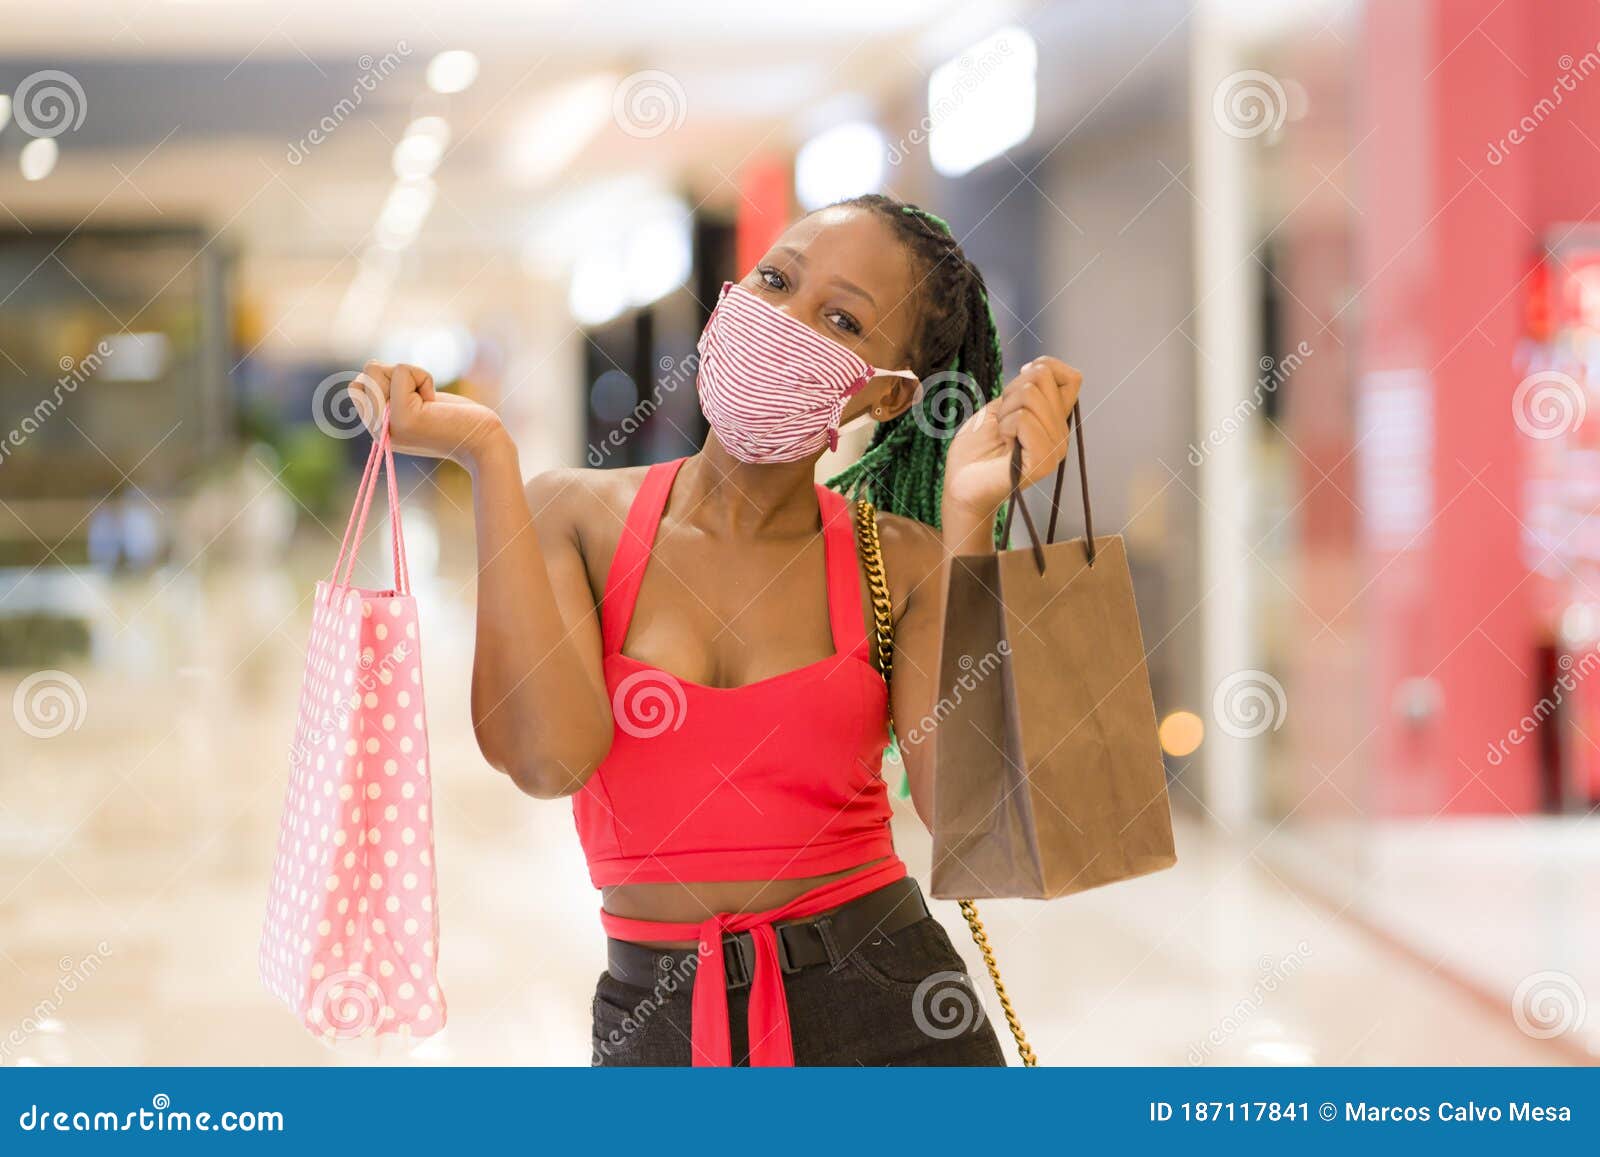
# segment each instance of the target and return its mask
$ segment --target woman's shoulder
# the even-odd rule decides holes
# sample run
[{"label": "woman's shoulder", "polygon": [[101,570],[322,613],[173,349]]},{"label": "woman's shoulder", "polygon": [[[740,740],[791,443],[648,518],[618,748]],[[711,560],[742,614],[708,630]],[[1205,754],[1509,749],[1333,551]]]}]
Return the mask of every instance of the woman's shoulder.
[{"label": "woman's shoulder", "polygon": [[943,559],[943,544],[938,530],[909,517],[878,511],[877,522],[885,568],[891,587],[896,593],[914,590],[937,571]]},{"label": "woman's shoulder", "polygon": [[620,520],[625,518],[628,509],[643,483],[648,467],[627,467],[604,469],[557,467],[534,474],[525,482],[525,493],[534,521],[546,526],[565,524],[576,527],[600,514],[612,513]]},{"label": "woman's shoulder", "polygon": [[886,550],[898,548],[920,553],[938,550],[941,540],[938,530],[913,518],[878,510],[876,514],[880,538]]}]

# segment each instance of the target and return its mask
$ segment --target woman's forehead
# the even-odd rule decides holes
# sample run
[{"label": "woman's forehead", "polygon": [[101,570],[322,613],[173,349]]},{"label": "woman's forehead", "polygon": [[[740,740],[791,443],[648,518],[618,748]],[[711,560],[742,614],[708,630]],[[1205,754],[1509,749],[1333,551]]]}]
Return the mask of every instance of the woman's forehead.
[{"label": "woman's forehead", "polygon": [[909,252],[887,223],[874,212],[846,206],[834,206],[817,211],[792,224],[777,242],[803,254],[809,275],[839,276],[865,287],[887,309],[908,295],[912,287],[912,265]]}]

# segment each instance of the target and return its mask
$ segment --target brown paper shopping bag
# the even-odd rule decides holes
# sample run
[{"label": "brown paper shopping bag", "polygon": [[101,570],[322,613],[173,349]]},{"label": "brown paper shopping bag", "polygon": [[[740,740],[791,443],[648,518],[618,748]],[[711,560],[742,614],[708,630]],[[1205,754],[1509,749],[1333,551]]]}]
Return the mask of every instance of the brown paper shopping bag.
[{"label": "brown paper shopping bag", "polygon": [[1020,496],[1020,453],[1013,456],[1011,512],[1021,509],[1032,548],[953,560],[941,653],[934,793],[932,893],[939,898],[1056,897],[1156,871],[1175,864],[1171,820],[1157,726],[1125,548],[1121,536],[1093,537],[1080,413],[1075,405],[1071,418],[1083,487],[1085,539],[1053,543],[1066,463],[1057,472],[1049,529],[1043,543]]}]

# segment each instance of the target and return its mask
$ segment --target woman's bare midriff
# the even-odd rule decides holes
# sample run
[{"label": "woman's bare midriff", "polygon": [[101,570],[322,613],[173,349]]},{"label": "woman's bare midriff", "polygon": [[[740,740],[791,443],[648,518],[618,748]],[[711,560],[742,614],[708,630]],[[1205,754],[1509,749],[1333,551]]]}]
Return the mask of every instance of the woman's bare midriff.
[{"label": "woman's bare midriff", "polygon": [[[869,866],[884,862],[881,858],[832,874],[781,880],[689,883],[654,883],[611,886],[602,889],[602,903],[605,911],[615,916],[657,922],[699,924],[713,914],[765,911],[785,904],[823,884],[854,874]],[[666,949],[690,948],[697,944],[694,940],[679,941],[638,941],[648,947]],[[807,918],[815,919],[825,912]]]}]

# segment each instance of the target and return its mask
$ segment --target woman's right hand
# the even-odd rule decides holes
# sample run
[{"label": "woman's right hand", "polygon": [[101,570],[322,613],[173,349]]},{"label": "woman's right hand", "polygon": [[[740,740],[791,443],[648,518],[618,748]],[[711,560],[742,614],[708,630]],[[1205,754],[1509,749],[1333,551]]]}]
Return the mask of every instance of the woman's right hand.
[{"label": "woman's right hand", "polygon": [[437,391],[431,373],[412,365],[369,362],[348,388],[366,425],[376,435],[386,410],[393,448],[397,452],[426,457],[447,458],[469,466],[487,448],[506,435],[498,414],[489,407],[458,395]]}]

